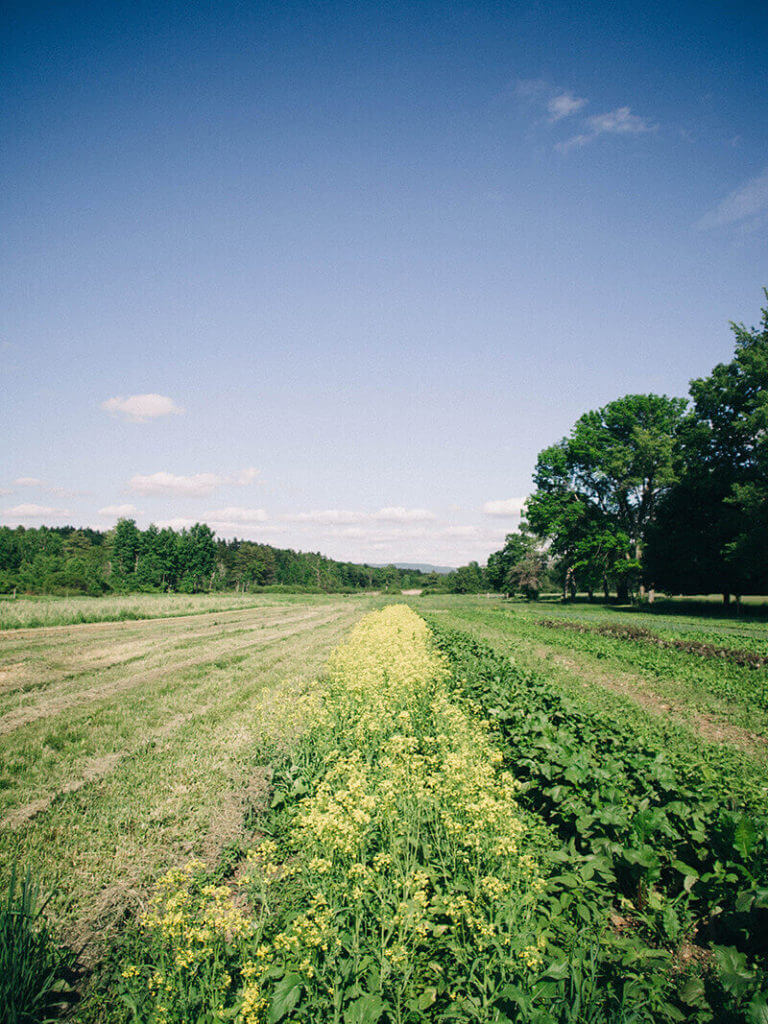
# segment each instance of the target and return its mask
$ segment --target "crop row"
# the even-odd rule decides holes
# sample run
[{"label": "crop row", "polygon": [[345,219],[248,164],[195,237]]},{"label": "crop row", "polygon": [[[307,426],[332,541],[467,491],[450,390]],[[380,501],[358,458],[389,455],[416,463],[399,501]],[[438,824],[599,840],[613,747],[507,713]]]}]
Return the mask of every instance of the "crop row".
[{"label": "crop row", "polygon": [[[276,770],[273,806],[262,825],[269,834],[248,853],[233,886],[212,879],[198,862],[169,873],[161,882],[138,929],[129,934],[112,989],[126,1009],[125,1018],[160,1024],[233,1020],[245,1024],[269,1021],[409,1024],[426,1020],[503,1021],[515,1019],[521,1003],[531,1007],[526,1019],[544,1024],[570,1019],[573,1000],[561,965],[551,963],[556,940],[548,920],[550,901],[543,869],[552,836],[516,805],[517,782],[502,766],[503,756],[491,740],[488,726],[449,688],[449,671],[423,620],[402,605],[367,615],[331,658],[322,690],[305,696],[303,734]],[[593,985],[593,1005],[604,1006],[607,996]]]},{"label": "crop row", "polygon": [[622,722],[600,710],[557,693],[543,674],[521,670],[513,661],[467,635],[433,625],[441,648],[450,659],[458,688],[481,705],[504,739],[508,761],[523,786],[518,800],[556,830],[566,849],[593,858],[608,872],[602,877],[611,887],[620,926],[672,950],[692,941],[708,949],[719,966],[724,998],[707,990],[711,979],[689,979],[684,992],[694,1020],[739,1019],[739,1012],[761,1022],[766,1016],[763,972],[768,954],[768,820],[729,795],[731,779],[694,751],[674,749],[649,730],[640,732],[630,720]]},{"label": "crop row", "polygon": [[538,620],[538,625],[551,629],[568,630],[579,633],[593,633],[621,640],[648,643],[664,649],[672,649],[709,658],[719,658],[740,666],[759,668],[768,666],[768,655],[745,648],[737,648],[713,644],[707,641],[678,638],[663,638],[645,627],[619,624],[587,625],[582,622],[576,622],[562,618],[554,620],[545,618]]},{"label": "crop row", "polygon": [[[526,615],[507,613],[506,630],[512,625],[516,636],[522,639],[582,652],[593,658],[606,659],[628,671],[658,678],[665,687],[674,682],[675,691],[686,691],[696,705],[710,707],[713,700],[727,705],[736,719],[753,731],[759,730],[768,711],[768,667],[764,664],[747,664],[737,659],[718,655],[705,656],[693,641],[680,641],[693,645],[689,648],[679,646],[673,639],[660,638],[654,633],[655,641],[641,636],[637,627],[622,628],[618,624],[585,629],[577,622],[574,629],[568,620],[551,618],[542,623],[530,620]],[[749,648],[726,648],[722,643],[711,644],[713,650],[726,649],[748,654]],[[761,646],[757,655],[763,656],[766,650]]]}]

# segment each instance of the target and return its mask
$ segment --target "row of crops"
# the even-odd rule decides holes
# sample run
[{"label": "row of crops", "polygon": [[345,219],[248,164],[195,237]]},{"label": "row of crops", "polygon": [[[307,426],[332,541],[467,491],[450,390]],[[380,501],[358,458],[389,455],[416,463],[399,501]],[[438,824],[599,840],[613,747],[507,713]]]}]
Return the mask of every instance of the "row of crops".
[{"label": "row of crops", "polygon": [[285,718],[303,722],[299,737],[274,754],[273,805],[258,823],[260,838],[244,858],[231,857],[213,874],[195,860],[160,879],[151,903],[116,952],[106,986],[89,1006],[92,1019],[179,1024],[183,1022],[397,1024],[425,1021],[554,1022],[768,1021],[763,968],[768,950],[768,822],[729,801],[713,766],[672,753],[624,725],[559,697],[545,682],[464,634],[431,626],[405,606],[391,606],[365,617],[332,656],[322,687],[293,700]]}]

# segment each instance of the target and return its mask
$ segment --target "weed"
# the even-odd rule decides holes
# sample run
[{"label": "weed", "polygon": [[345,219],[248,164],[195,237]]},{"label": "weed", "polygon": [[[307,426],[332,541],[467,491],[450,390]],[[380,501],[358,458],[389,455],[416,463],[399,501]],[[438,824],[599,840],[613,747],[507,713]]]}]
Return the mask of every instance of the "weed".
[{"label": "weed", "polygon": [[46,1019],[71,996],[67,981],[74,963],[74,956],[56,942],[43,915],[47,900],[42,900],[39,884],[34,881],[29,867],[20,879],[15,864],[11,872],[5,899],[0,904],[0,1019],[6,1024],[37,1024]]}]

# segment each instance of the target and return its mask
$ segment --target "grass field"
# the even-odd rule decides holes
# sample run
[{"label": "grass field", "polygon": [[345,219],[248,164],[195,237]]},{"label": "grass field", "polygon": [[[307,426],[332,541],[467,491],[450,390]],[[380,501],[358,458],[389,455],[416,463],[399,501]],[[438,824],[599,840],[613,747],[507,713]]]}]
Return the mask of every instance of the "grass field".
[{"label": "grass field", "polygon": [[768,629],[758,622],[552,603],[526,604],[481,596],[409,596],[408,606],[370,617],[394,598],[271,595],[111,598],[104,602],[17,602],[16,619],[0,635],[0,883],[18,861],[55,892],[46,912],[59,938],[80,953],[86,1001],[70,1012],[85,1024],[235,1020],[236,1024],[330,1020],[365,1024],[455,1020],[564,1022],[758,1021],[764,1011],[768,882]]},{"label": "grass field", "polygon": [[39,597],[12,599],[0,599],[0,630],[33,628],[43,626],[59,626],[97,622],[141,620],[151,618],[164,618],[265,606],[273,602],[282,605],[295,601],[312,600],[308,598],[289,595],[256,595],[244,593],[186,595],[180,594],[134,594],[99,597]]},{"label": "grass field", "polygon": [[[224,845],[239,836],[248,802],[263,798],[263,780],[253,760],[265,719],[260,713],[265,694],[318,674],[331,648],[372,603],[368,598],[251,598],[240,607],[228,597],[198,599],[140,598],[137,605],[155,616],[167,612],[174,617],[13,630],[0,634],[0,854],[5,877],[13,859],[20,858],[57,891],[53,907],[67,936],[78,945],[103,935],[140,900],[148,884],[160,871],[194,853],[214,863]],[[71,601],[45,602],[47,613],[54,621],[71,615]],[[118,618],[122,608],[117,598],[108,600],[103,617]],[[124,606],[135,612],[137,599],[127,598]]]}]

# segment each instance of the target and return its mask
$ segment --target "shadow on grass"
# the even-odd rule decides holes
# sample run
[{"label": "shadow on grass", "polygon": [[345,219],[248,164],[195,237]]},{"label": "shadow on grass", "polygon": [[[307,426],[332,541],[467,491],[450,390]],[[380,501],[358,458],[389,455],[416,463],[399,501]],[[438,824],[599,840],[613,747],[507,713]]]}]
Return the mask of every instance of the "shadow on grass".
[{"label": "shadow on grass", "polygon": [[597,598],[591,601],[585,596],[580,595],[563,603],[562,597],[545,595],[535,603],[539,604],[601,608],[607,611],[648,615],[687,617],[691,618],[747,620],[761,622],[768,622],[768,601],[761,598],[752,599],[757,603],[747,603],[743,601],[737,605],[734,600],[727,606],[720,600],[704,598],[677,599],[657,597],[653,604],[645,603],[619,603],[615,600],[607,602]]}]

